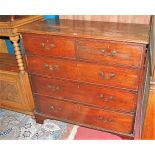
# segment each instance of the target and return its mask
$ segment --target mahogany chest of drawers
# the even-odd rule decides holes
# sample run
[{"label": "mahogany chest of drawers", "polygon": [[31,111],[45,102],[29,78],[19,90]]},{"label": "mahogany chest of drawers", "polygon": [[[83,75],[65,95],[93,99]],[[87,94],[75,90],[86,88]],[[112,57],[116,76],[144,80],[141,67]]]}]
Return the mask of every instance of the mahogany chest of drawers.
[{"label": "mahogany chest of drawers", "polygon": [[46,21],[40,21],[21,27],[19,30],[22,36],[25,53],[25,60],[31,83],[31,85],[35,102],[35,114],[37,122],[43,122],[43,120],[48,118],[60,120],[116,134],[126,139],[134,139],[137,135],[140,137],[139,133],[142,127],[142,118],[145,112],[143,109],[144,101],[146,101],[145,97],[147,93],[148,82],[146,82],[146,78],[149,77],[149,73],[148,52],[147,47],[149,39],[149,26],[145,25],[126,24],[97,22],[62,20],[55,23],[51,20]]}]

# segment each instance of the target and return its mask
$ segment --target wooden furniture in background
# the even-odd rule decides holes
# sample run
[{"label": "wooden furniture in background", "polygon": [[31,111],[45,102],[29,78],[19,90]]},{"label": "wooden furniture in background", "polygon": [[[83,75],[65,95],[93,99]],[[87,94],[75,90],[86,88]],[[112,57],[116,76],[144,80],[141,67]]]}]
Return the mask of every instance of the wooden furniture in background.
[{"label": "wooden furniture in background", "polygon": [[29,80],[27,74],[19,74],[19,72],[17,64],[15,57],[8,54],[2,53],[0,55],[0,108],[4,108],[21,112],[28,114],[33,115],[34,108],[34,104],[30,87]]},{"label": "wooden furniture in background", "polygon": [[[19,43],[19,35],[17,32],[17,28],[22,25],[39,20],[44,18],[41,16],[0,16],[0,37],[5,38],[3,37],[8,37],[13,43],[15,55],[15,57],[7,55],[0,55],[0,107],[25,113],[33,115],[34,113],[34,103],[30,86],[27,72],[25,72],[22,56],[20,52]],[[13,63],[14,65],[16,61],[16,70],[11,70],[14,68]]]},{"label": "wooden furniture in background", "polygon": [[126,24],[82,21],[70,20],[61,20],[59,21],[50,20],[46,21],[40,21],[22,26],[19,30],[22,36],[25,53],[25,59],[31,82],[32,89],[36,107],[35,112],[36,120],[41,123],[47,118],[60,120],[88,127],[113,133],[118,135],[126,139],[140,138],[140,131],[143,125],[143,120],[139,127],[139,124],[142,119],[145,112],[143,100],[144,102],[143,96],[147,93],[146,89],[149,83],[146,79],[150,76],[149,69],[147,46],[149,42],[149,25]]},{"label": "wooden furniture in background", "polygon": [[8,50],[6,45],[5,40],[1,39],[0,40],[0,53],[8,53]]}]

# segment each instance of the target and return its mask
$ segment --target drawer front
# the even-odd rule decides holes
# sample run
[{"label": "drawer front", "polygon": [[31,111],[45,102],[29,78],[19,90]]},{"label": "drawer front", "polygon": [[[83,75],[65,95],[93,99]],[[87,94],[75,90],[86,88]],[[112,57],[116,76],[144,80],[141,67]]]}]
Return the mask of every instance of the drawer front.
[{"label": "drawer front", "polygon": [[122,43],[111,43],[99,41],[92,41],[82,40],[76,42],[77,50],[77,55],[79,59],[83,59],[91,61],[104,63],[115,64],[131,66],[140,67],[143,48],[140,46],[133,44],[134,45]]},{"label": "drawer front", "polygon": [[68,61],[61,59],[56,59],[40,57],[30,55],[32,56],[29,56],[28,54],[27,59],[28,65],[28,69],[30,73],[40,74],[41,75],[53,77],[57,77],[69,79],[77,80],[77,66],[75,61]]},{"label": "drawer front", "polygon": [[106,87],[99,87],[92,85],[87,85],[82,83],[66,81],[67,80],[49,79],[35,76],[31,76],[32,86],[33,92],[39,94],[45,95],[53,97],[60,99],[66,99],[85,104],[97,107],[102,108],[127,112],[134,112],[135,110],[136,104],[136,99],[137,95],[132,93],[131,92],[113,88],[113,89]]},{"label": "drawer front", "polygon": [[116,67],[108,66],[104,65],[100,65],[85,63],[78,63],[79,77],[79,80],[82,81],[98,84],[102,85],[113,86],[118,87],[131,89],[136,90],[138,89],[139,75],[140,70],[134,70],[126,68]]},{"label": "drawer front", "polygon": [[133,127],[133,117],[132,115],[128,115],[121,113],[116,112],[99,110],[94,108],[90,108],[86,106],[83,106],[79,104],[74,104],[70,102],[60,101],[62,100],[57,100],[45,97],[37,96],[35,96],[35,100],[37,104],[37,110],[41,113],[58,118],[59,119],[71,121],[77,123],[83,124],[85,125],[89,125],[93,127],[97,127],[103,129],[115,131],[119,132],[123,132],[128,134],[132,133]]},{"label": "drawer front", "polygon": [[75,58],[75,43],[74,39],[66,37],[55,36],[37,35],[23,35],[23,42],[26,53],[32,53],[42,55],[57,57],[64,57]]}]

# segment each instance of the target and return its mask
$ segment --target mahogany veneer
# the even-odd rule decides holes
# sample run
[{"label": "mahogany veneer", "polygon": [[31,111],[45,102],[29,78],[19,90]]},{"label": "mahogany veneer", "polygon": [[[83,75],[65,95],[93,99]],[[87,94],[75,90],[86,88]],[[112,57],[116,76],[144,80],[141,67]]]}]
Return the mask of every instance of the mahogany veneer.
[{"label": "mahogany veneer", "polygon": [[61,20],[59,21],[49,20],[47,21],[40,21],[30,24],[28,24],[20,28],[19,31],[22,35],[25,52],[25,59],[31,82],[31,85],[35,101],[36,117],[37,122],[42,123],[45,118],[56,119],[96,129],[114,133],[126,139],[133,139],[141,136],[139,133],[143,125],[143,120],[141,123],[140,128],[137,124],[139,114],[144,117],[145,110],[143,105],[146,100],[144,97],[146,95],[149,82],[145,82],[149,75],[148,51],[147,46],[149,43],[149,25],[129,24],[94,22],[83,21]]}]

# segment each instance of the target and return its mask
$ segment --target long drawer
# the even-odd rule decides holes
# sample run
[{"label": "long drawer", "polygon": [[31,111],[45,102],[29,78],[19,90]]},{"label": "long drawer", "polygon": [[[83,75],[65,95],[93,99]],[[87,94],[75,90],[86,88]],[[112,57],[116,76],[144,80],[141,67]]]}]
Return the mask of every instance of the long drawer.
[{"label": "long drawer", "polygon": [[113,88],[103,87],[98,87],[94,85],[87,84],[76,82],[67,81],[65,80],[51,79],[40,77],[35,76],[31,76],[32,88],[34,93],[40,94],[53,97],[59,99],[67,99],[76,102],[101,108],[114,110],[126,112],[134,112],[136,107],[136,104],[137,94],[127,91]]},{"label": "long drawer", "polygon": [[93,127],[97,127],[103,129],[119,132],[128,133],[126,134],[131,134],[133,130],[133,126],[134,122],[133,121],[134,117],[131,115],[115,112],[102,110],[94,108],[86,107],[88,106],[83,106],[79,104],[75,104],[71,102],[67,102],[50,98],[46,97],[39,96],[35,96],[35,100],[37,105],[37,112],[51,116],[55,117],[61,120],[67,120],[73,122],[82,124],[86,125],[90,125]]},{"label": "long drawer", "polygon": [[84,63],[76,61],[67,60],[63,59],[56,59],[34,56],[30,55],[32,56],[27,56],[29,72],[38,74],[46,76],[55,77],[61,78],[74,80],[77,81],[81,81],[90,83],[94,83],[100,85],[105,85],[117,87],[132,89],[137,90],[138,88],[139,77],[140,71],[135,69],[131,69],[127,68],[110,66],[106,65],[100,65],[88,63]]},{"label": "long drawer", "polygon": [[107,42],[99,40],[86,40],[82,39],[76,41],[77,51],[77,55],[79,59],[82,59],[87,60],[91,62],[98,62],[103,63],[116,64],[129,66],[140,67],[143,54],[143,46],[138,45],[133,43],[132,44],[128,43],[114,42]]}]

